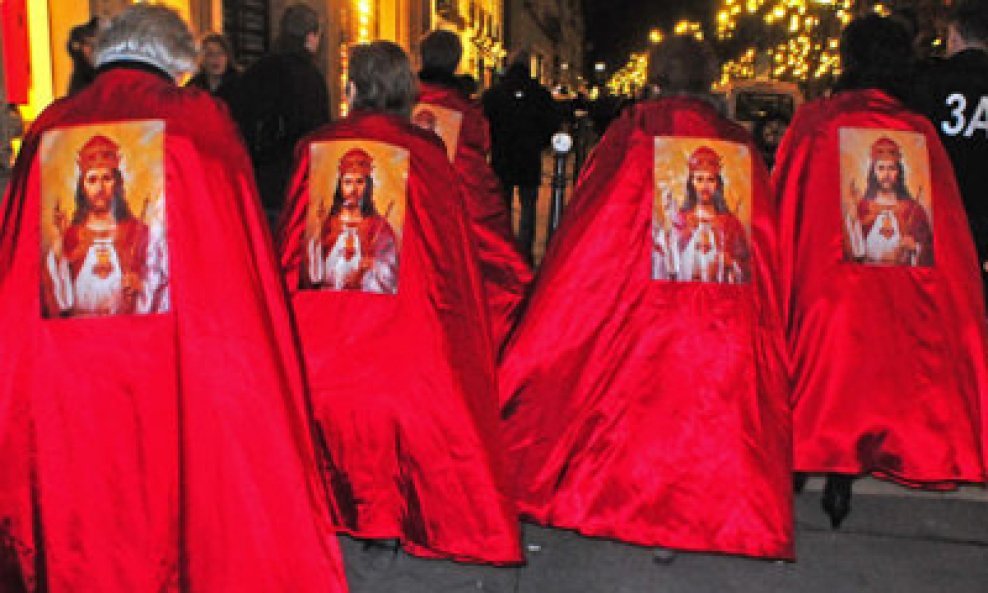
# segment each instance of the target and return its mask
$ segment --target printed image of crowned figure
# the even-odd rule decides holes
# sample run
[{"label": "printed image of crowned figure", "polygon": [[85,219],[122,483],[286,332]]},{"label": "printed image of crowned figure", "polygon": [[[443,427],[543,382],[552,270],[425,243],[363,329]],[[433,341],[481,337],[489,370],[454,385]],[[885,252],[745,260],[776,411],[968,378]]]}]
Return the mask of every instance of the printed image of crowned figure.
[{"label": "printed image of crowned figure", "polygon": [[120,165],[120,148],[114,141],[104,135],[94,135],[81,147],[77,161],[79,175],[75,197],[75,208],[70,220],[56,202],[53,214],[55,238],[44,257],[42,296],[43,315],[48,318],[59,317],[157,313],[167,311],[169,306],[168,291],[167,254],[163,231],[150,232],[147,224],[134,216],[127,203]]},{"label": "printed image of crowned figure", "polygon": [[[653,254],[653,279],[723,283],[745,283],[750,275],[749,264],[750,252],[744,226],[729,208],[724,195],[724,184],[721,156],[709,146],[701,146],[692,152],[688,160],[688,173],[685,198],[678,210],[667,214],[667,220],[671,218],[671,232],[655,232],[656,245]],[[675,209],[672,197],[666,194],[663,198],[664,208]]]},{"label": "printed image of crowned figure", "polygon": [[882,137],[872,144],[866,189],[862,196],[851,180],[850,191],[853,207],[848,209],[845,216],[847,239],[845,249],[849,250],[849,259],[865,263],[916,266],[928,266],[933,264],[933,237],[929,218],[921,205],[910,193],[906,185],[906,176],[899,144],[887,137]]},{"label": "printed image of crowned figure", "polygon": [[374,205],[373,158],[361,148],[352,148],[340,159],[337,185],[327,217],[321,204],[318,214],[321,232],[310,241],[308,247],[308,270],[307,277],[312,287],[335,290],[359,290],[372,293],[393,294],[397,292],[398,276],[398,259],[396,235],[385,216],[378,213]]}]

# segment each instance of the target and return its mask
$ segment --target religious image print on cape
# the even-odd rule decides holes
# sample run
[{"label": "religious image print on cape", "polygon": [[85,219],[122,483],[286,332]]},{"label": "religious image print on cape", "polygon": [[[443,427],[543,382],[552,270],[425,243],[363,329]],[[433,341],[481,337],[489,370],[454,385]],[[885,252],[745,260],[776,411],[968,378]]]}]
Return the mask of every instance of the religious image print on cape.
[{"label": "religious image print on cape", "polygon": [[926,142],[923,135],[915,132],[859,128],[840,128],[841,199],[844,261],[873,265],[932,266],[934,261],[930,170]]},{"label": "religious image print on cape", "polygon": [[300,289],[348,290],[380,294],[397,294],[398,288],[401,238],[405,212],[408,171],[408,151],[386,143],[366,140],[354,141],[336,140],[311,144],[310,185],[312,197],[308,207],[305,232],[306,254],[300,276]]},{"label": "religious image print on cape", "polygon": [[458,142],[464,114],[456,110],[429,103],[419,103],[414,107],[411,120],[413,124],[437,134],[444,142],[449,160],[453,162],[457,152]]},{"label": "religious image print on cape", "polygon": [[163,167],[164,121],[148,120],[60,128],[46,132],[41,139],[40,157],[42,181],[41,212],[41,313],[44,319],[168,312],[170,306]]},{"label": "religious image print on cape", "polygon": [[747,146],[733,142],[710,139],[679,137],[656,137],[655,142],[655,187],[652,228],[652,280],[742,284],[750,280],[751,238],[751,157]]}]

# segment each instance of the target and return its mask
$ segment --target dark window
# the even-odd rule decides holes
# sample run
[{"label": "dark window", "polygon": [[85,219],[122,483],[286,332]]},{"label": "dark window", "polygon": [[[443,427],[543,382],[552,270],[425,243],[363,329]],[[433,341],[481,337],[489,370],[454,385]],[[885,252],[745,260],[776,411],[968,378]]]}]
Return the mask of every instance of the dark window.
[{"label": "dark window", "polygon": [[270,25],[270,11],[269,0],[223,0],[223,27],[226,35],[232,44],[238,63],[242,66],[248,66],[269,51]]}]

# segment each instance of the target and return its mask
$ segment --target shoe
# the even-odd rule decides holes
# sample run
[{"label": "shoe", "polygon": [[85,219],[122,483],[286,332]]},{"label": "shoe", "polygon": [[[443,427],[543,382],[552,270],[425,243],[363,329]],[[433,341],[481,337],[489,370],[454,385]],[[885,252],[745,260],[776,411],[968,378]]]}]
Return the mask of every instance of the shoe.
[{"label": "shoe", "polygon": [[653,562],[662,565],[669,565],[677,558],[677,552],[673,550],[665,548],[653,548]]},{"label": "shoe", "polygon": [[843,521],[849,514],[851,510],[851,502],[853,477],[849,475],[837,474],[828,474],[821,502],[823,509],[830,519],[831,527],[835,530],[839,528]]},{"label": "shoe", "polygon": [[793,473],[793,490],[795,494],[800,494],[804,489],[809,478],[808,474],[799,472],[801,473]]}]

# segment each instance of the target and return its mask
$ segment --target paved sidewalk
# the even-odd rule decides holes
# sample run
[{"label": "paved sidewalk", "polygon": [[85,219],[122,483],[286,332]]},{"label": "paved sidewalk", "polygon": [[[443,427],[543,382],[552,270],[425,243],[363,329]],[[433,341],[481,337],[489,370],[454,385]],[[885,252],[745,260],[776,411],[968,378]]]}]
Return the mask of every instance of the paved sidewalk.
[{"label": "paved sidewalk", "polygon": [[[682,553],[668,566],[654,563],[651,550],[609,541],[588,539],[569,532],[526,526],[524,537],[527,546],[538,545],[539,551],[528,553],[528,564],[521,568],[496,568],[460,565],[452,562],[421,560],[383,549],[365,550],[361,543],[342,538],[352,593],[399,592],[403,593],[488,592],[521,593],[743,593],[988,593],[988,497],[982,489],[969,489],[957,494],[915,494],[894,486],[886,486],[866,480],[856,485],[853,511],[840,531],[831,530],[819,505],[820,492],[813,485],[797,498],[797,561],[793,563],[766,561],[716,555]],[[886,494],[866,494],[878,490]]]}]

